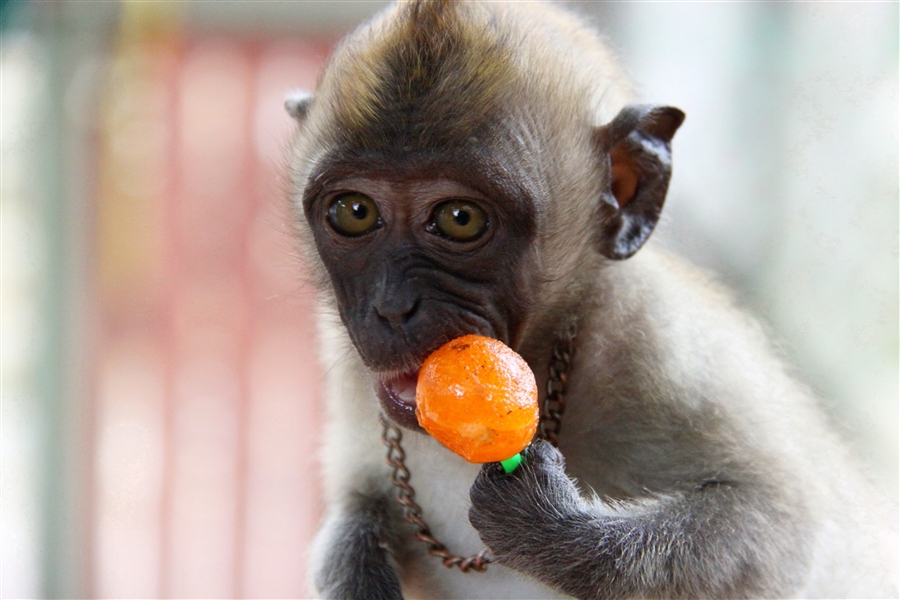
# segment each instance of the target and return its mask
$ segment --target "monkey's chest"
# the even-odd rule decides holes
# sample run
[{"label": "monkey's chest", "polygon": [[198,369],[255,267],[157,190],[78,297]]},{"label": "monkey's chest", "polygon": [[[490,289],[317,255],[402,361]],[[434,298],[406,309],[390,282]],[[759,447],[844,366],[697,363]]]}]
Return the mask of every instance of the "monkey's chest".
[{"label": "monkey's chest", "polygon": [[[480,469],[480,465],[467,463],[438,444],[433,438],[417,435],[410,435],[405,437],[406,461],[411,473],[410,483],[415,491],[415,501],[422,509],[422,515],[436,540],[444,544],[450,553],[470,557],[485,548],[477,533],[469,522],[468,511],[470,506],[469,489]],[[439,557],[428,555],[428,545],[413,539],[413,526],[405,526],[402,534],[401,573],[405,598],[566,598],[543,585],[514,571],[493,563],[482,573],[471,571],[465,574],[455,567],[446,568]]]}]

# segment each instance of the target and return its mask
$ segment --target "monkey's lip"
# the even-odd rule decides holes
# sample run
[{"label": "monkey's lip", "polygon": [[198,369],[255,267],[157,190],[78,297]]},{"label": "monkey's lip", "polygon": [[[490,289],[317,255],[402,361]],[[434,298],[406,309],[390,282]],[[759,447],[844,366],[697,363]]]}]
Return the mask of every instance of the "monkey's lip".
[{"label": "monkey's lip", "polygon": [[416,407],[415,393],[418,376],[418,370],[393,376],[380,375],[376,377],[375,390],[385,416],[390,420],[404,428],[419,432],[424,432],[418,421],[415,413]]}]

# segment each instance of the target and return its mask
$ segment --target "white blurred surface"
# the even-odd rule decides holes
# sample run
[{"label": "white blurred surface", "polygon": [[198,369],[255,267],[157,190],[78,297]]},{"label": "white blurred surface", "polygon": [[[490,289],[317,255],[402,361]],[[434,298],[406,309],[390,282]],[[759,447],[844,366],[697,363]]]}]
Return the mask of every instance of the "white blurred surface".
[{"label": "white blurred surface", "polygon": [[667,245],[717,275],[737,291],[739,300],[766,324],[803,380],[812,385],[877,482],[896,498],[898,479],[898,177],[898,5],[894,3],[837,3],[656,3],[614,4],[612,37],[617,41],[645,102],[674,104],[687,112],[687,119],[674,140],[674,174],[664,221],[656,235]]}]

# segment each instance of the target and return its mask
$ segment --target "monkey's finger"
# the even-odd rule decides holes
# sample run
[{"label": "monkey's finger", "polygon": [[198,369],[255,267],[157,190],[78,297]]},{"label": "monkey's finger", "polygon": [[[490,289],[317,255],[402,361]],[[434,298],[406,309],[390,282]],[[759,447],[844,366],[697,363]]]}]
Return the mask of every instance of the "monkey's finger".
[{"label": "monkey's finger", "polygon": [[506,475],[506,473],[500,462],[492,462],[488,463],[484,463],[480,471],[476,480],[483,479],[496,479],[501,478]]},{"label": "monkey's finger", "polygon": [[538,439],[533,442],[522,452],[524,464],[530,464],[537,468],[541,466],[547,466],[555,468],[563,469],[565,465],[565,460],[563,455],[558,449],[548,442],[544,440]]}]

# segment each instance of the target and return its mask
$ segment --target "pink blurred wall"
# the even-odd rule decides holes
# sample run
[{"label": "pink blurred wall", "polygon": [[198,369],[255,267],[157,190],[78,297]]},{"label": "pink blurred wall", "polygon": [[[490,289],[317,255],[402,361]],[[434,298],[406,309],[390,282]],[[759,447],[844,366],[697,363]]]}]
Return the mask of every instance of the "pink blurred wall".
[{"label": "pink blurred wall", "polygon": [[320,512],[316,457],[322,390],[313,323],[314,297],[293,240],[282,164],[292,125],[281,105],[287,91],[300,85],[312,89],[328,48],[322,45],[209,38],[182,39],[164,31],[131,34],[125,29],[113,64],[102,113],[97,186],[96,366],[92,413],[94,446],[88,522],[91,532],[89,592],[98,597],[306,597],[306,553]]}]

